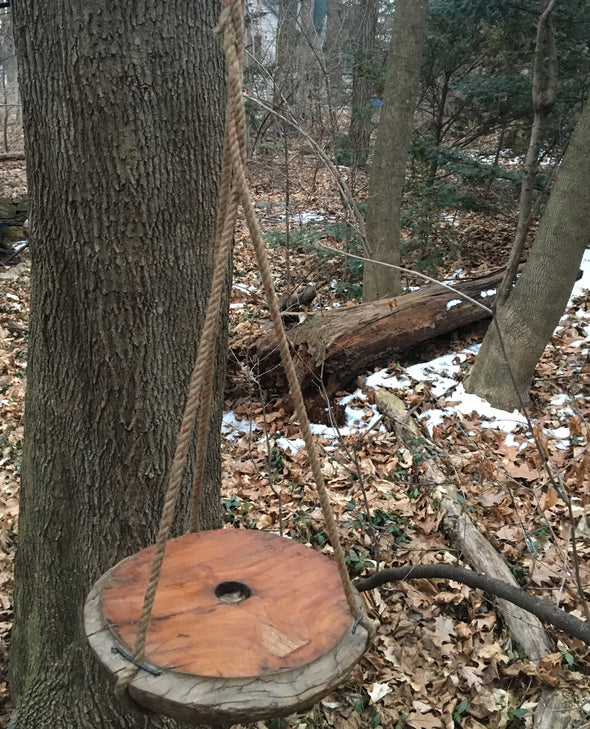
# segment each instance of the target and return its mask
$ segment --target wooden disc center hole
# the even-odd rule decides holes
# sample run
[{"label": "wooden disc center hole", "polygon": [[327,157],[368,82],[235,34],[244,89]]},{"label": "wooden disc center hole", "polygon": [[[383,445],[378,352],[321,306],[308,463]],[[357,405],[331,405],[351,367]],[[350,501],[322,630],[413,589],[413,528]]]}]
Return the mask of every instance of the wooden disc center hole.
[{"label": "wooden disc center hole", "polygon": [[230,604],[239,603],[250,597],[252,593],[250,588],[243,583],[235,581],[226,581],[226,582],[219,583],[215,589],[215,596],[222,602]]}]

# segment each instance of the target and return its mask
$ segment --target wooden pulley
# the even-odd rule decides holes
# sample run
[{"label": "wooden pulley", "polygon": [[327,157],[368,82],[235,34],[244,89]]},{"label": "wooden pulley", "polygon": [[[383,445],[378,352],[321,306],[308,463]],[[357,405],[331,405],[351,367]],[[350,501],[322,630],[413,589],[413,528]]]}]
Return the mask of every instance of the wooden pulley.
[{"label": "wooden pulley", "polygon": [[[335,562],[319,553],[291,540],[260,531],[230,529],[188,534],[168,542],[148,631],[144,662],[128,686],[130,697],[147,709],[189,723],[231,724],[285,715],[308,708],[338,685],[366,650],[369,636],[364,626],[352,618]],[[120,562],[96,582],[86,602],[84,616],[86,635],[101,664],[114,676],[128,667],[149,575],[154,547],[150,547]]]}]

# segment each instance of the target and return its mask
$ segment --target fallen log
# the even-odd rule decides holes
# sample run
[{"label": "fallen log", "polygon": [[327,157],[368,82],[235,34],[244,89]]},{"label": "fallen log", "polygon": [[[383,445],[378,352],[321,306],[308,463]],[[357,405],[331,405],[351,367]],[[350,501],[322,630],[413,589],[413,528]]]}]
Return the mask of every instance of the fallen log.
[{"label": "fallen log", "polygon": [[[308,390],[314,381],[321,378],[330,395],[359,374],[387,361],[397,354],[413,346],[471,323],[487,318],[490,313],[475,303],[459,297],[466,295],[488,307],[493,303],[493,292],[502,279],[504,268],[479,277],[453,282],[453,291],[438,284],[430,284],[417,291],[392,298],[324,311],[309,313],[305,321],[289,330],[287,334],[294,355],[298,377],[303,390]],[[248,355],[257,363],[257,372],[263,387],[280,391],[286,389],[286,381],[281,368],[274,330],[269,329],[254,342]]]},{"label": "fallen log", "polygon": [[25,152],[10,152],[6,153],[0,154],[0,162],[9,161],[25,161]]}]

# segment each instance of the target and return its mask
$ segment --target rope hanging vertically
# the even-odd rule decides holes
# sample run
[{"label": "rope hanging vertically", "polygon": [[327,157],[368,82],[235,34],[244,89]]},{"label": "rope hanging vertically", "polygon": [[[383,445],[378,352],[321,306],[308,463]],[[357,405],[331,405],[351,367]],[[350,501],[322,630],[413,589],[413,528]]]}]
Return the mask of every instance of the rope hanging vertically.
[{"label": "rope hanging vertically", "polygon": [[191,377],[187,399],[169,479],[150,573],[133,649],[133,662],[119,674],[116,689],[117,695],[123,695],[144,659],[148,628],[165,552],[186,463],[188,451],[198,412],[197,439],[190,527],[193,532],[197,530],[202,497],[202,484],[207,451],[213,380],[220,315],[231,252],[238,204],[242,205],[256,255],[267,303],[277,338],[280,353],[295,411],[302,432],[326,525],[326,532],[332,545],[344,592],[352,617],[357,621],[362,620],[371,635],[373,631],[371,624],[365,618],[349,576],[336,523],[323,477],[319,455],[314,441],[274,290],[268,257],[251,200],[245,174],[246,123],[242,94],[243,20],[243,0],[225,0],[216,31],[223,34],[226,65],[227,99],[223,155],[211,291],[194,369]]}]

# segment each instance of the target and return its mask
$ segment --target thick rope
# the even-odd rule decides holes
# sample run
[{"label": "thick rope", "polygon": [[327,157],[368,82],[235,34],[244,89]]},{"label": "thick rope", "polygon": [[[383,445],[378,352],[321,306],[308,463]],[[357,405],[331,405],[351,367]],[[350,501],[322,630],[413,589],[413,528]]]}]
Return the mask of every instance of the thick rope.
[{"label": "thick rope", "polygon": [[355,619],[363,618],[363,614],[350,579],[327,489],[323,477],[320,460],[313,437],[294,363],[289,348],[273,284],[269,261],[249,193],[243,162],[239,155],[238,141],[246,138],[246,126],[241,91],[242,70],[241,65],[242,56],[237,53],[237,39],[240,30],[235,21],[236,15],[241,15],[241,0],[231,0],[231,4],[223,10],[219,25],[224,31],[224,45],[230,82],[228,92],[235,115],[230,117],[232,125],[232,159],[234,163],[234,177],[254,247],[266,298],[278,343],[282,363],[286,373],[291,396],[303,436],[326,525],[326,532],[332,545],[343,588],[351,613]]},{"label": "thick rope", "polygon": [[[223,32],[226,57],[228,95],[222,172],[211,292],[196,361],[191,378],[187,400],[173,460],[149,577],[133,649],[133,658],[136,663],[144,662],[147,634],[159,579],[185,467],[190,440],[199,411],[197,452],[195,459],[191,516],[191,530],[197,530],[202,497],[202,484],[207,451],[216,347],[223,294],[231,251],[238,203],[242,204],[252,239],[272,320],[296,413],[302,431],[326,524],[326,531],[333,548],[343,588],[351,614],[356,620],[363,619],[363,613],[347,569],[343,550],[321,470],[320,462],[279,310],[266,250],[250,198],[244,170],[245,162],[246,121],[242,97],[243,15],[242,0],[225,0],[216,32]],[[115,692],[121,697],[140,668],[132,663],[119,674]],[[363,620],[366,628],[372,633],[372,625]]]},{"label": "thick rope", "polygon": [[[228,93],[222,174],[220,202],[217,224],[219,239],[217,243],[220,249],[231,251],[239,202],[238,192],[232,185],[232,179],[235,163],[232,157],[234,145],[230,137],[232,127],[231,122],[232,116],[243,112],[240,90],[239,106],[231,102],[232,96]],[[207,356],[201,392],[201,400],[197,430],[197,450],[194,469],[190,528],[193,532],[198,531],[203,489],[203,478],[207,453],[211,408],[216,345],[214,338],[208,345],[210,350]],[[243,52],[243,14],[235,22],[239,24],[238,43],[235,51],[241,59]],[[245,142],[239,139],[240,163],[245,164],[246,155]],[[212,302],[219,320],[222,300]],[[226,268],[219,272],[223,276],[219,283],[223,286]],[[229,89],[230,83],[229,72],[226,70],[226,79]],[[215,32],[220,33],[219,25]]]}]

